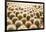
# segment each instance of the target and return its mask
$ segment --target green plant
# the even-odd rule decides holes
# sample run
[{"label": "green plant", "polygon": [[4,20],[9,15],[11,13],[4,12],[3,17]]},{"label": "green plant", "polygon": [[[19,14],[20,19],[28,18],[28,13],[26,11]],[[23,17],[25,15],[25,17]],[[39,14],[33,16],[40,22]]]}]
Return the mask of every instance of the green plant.
[{"label": "green plant", "polygon": [[8,30],[13,30],[15,29],[10,27]]},{"label": "green plant", "polygon": [[41,17],[44,13],[40,11],[40,15]]},{"label": "green plant", "polygon": [[34,19],[31,19],[31,23],[33,24]]},{"label": "green plant", "polygon": [[12,20],[13,22],[13,24],[16,24],[14,23],[18,20],[16,18]]},{"label": "green plant", "polygon": [[15,10],[18,10],[18,8],[15,8]]},{"label": "green plant", "polygon": [[36,13],[37,18],[40,18],[40,14],[38,13]]},{"label": "green plant", "polygon": [[13,11],[15,9],[10,7],[9,6],[8,10]]},{"label": "green plant", "polygon": [[26,26],[28,29],[30,27],[30,23],[27,23]]},{"label": "green plant", "polygon": [[21,23],[18,22],[16,25],[16,29],[19,29],[17,28],[21,26]]},{"label": "green plant", "polygon": [[30,14],[31,17],[33,17],[33,14]]},{"label": "green plant", "polygon": [[23,10],[23,8],[19,7],[20,10]]},{"label": "green plant", "polygon": [[11,20],[14,16],[15,15],[10,15],[9,17]]},{"label": "green plant", "polygon": [[16,18],[18,16],[19,12],[16,12]]},{"label": "green plant", "polygon": [[7,25],[10,25],[12,23],[8,22],[7,21]]},{"label": "green plant", "polygon": [[12,12],[8,12],[7,15],[9,17],[11,13]]},{"label": "green plant", "polygon": [[18,19],[21,20],[22,18],[21,14],[20,16],[19,14]]},{"label": "green plant", "polygon": [[35,23],[39,29],[39,24],[40,26],[39,22],[40,21],[35,21]]},{"label": "green plant", "polygon": [[32,13],[32,11],[29,12]]},{"label": "green plant", "polygon": [[23,14],[24,17],[26,17],[26,14]]},{"label": "green plant", "polygon": [[27,16],[27,20],[31,19],[30,18],[30,16]]},{"label": "green plant", "polygon": [[25,24],[26,20],[24,19],[22,20],[23,24]]}]

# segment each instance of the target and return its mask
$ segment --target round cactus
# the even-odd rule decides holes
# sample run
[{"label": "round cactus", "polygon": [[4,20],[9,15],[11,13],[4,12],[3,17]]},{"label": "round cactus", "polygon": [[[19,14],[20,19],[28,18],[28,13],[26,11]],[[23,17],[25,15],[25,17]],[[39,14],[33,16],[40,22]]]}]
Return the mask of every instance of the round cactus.
[{"label": "round cactus", "polygon": [[39,22],[40,21],[35,21],[35,23],[39,29],[39,24],[40,26]]},{"label": "round cactus", "polygon": [[30,16],[27,16],[27,20],[31,19],[30,18]]},{"label": "round cactus", "polygon": [[40,14],[38,13],[36,13],[37,18],[40,18]]},{"label": "round cactus", "polygon": [[33,24],[34,19],[31,19],[31,23]]},{"label": "round cactus", "polygon": [[14,25],[17,19],[16,18],[12,20],[13,22]]},{"label": "round cactus", "polygon": [[18,19],[21,20],[22,18],[21,14],[20,16],[19,14]]},{"label": "round cactus", "polygon": [[15,15],[10,15],[9,17],[11,20],[14,16]]},{"label": "round cactus", "polygon": [[7,15],[9,17],[11,12],[8,12]]},{"label": "round cactus", "polygon": [[26,14],[23,14],[24,17],[26,17]]},{"label": "round cactus", "polygon": [[26,26],[28,29],[30,27],[30,23],[27,23]]},{"label": "round cactus", "polygon": [[16,25],[16,29],[19,29],[17,28],[21,26],[22,25],[18,22]]},{"label": "round cactus", "polygon": [[20,12],[16,12],[16,18],[17,16],[19,13]]},{"label": "round cactus", "polygon": [[22,20],[23,24],[25,24],[26,20],[24,20],[26,19]]}]

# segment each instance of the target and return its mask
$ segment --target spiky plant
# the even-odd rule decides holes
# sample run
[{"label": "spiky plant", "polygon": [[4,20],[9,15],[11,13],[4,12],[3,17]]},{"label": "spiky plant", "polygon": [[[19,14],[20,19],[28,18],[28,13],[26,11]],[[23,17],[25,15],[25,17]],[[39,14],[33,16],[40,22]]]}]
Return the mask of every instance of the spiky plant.
[{"label": "spiky plant", "polygon": [[34,19],[31,19],[31,23],[33,24]]},{"label": "spiky plant", "polygon": [[17,20],[17,18],[16,18],[12,20],[12,21],[14,25]]},{"label": "spiky plant", "polygon": [[21,14],[20,16],[19,14],[18,19],[21,20],[22,18]]},{"label": "spiky plant", "polygon": [[28,29],[30,27],[30,23],[27,23],[26,26]]},{"label": "spiky plant", "polygon": [[10,15],[9,17],[11,20],[14,16],[15,15]]},{"label": "spiky plant", "polygon": [[16,29],[19,29],[17,28],[21,26],[21,23],[18,22],[16,25]]},{"label": "spiky plant", "polygon": [[26,17],[26,14],[23,14],[23,17]]},{"label": "spiky plant", "polygon": [[19,12],[16,12],[16,18],[18,16]]},{"label": "spiky plant", "polygon": [[37,18],[40,18],[40,14],[38,13],[36,13]]},{"label": "spiky plant", "polygon": [[26,20],[24,19],[22,20],[23,24],[25,24]]},{"label": "spiky plant", "polygon": [[8,12],[7,15],[9,17],[11,12]]},{"label": "spiky plant", "polygon": [[40,26],[39,22],[40,21],[35,21],[35,23],[39,29],[39,24]]},{"label": "spiky plant", "polygon": [[30,16],[27,16],[27,20],[31,19],[30,18]]}]

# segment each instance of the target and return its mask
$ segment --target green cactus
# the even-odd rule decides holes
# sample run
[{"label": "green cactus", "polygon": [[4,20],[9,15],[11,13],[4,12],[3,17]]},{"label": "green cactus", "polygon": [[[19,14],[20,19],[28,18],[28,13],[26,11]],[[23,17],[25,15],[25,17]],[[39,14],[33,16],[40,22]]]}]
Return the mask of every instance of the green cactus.
[{"label": "green cactus", "polygon": [[16,12],[16,18],[18,16],[19,12]]},{"label": "green cactus", "polygon": [[19,7],[20,10],[23,10],[23,8]]},{"label": "green cactus", "polygon": [[10,25],[12,23],[8,22],[7,21],[7,25]]},{"label": "green cactus", "polygon": [[7,15],[9,17],[11,13],[12,12],[8,12]]},{"label": "green cactus", "polygon": [[24,19],[22,20],[23,24],[25,24],[26,20]]},{"label": "green cactus", "polygon": [[43,12],[40,12],[40,16],[42,16]]},{"label": "green cactus", "polygon": [[35,23],[39,29],[39,24],[40,26],[39,22],[40,21],[35,21]]},{"label": "green cactus", "polygon": [[10,15],[9,17],[11,20],[14,16],[15,15]]},{"label": "green cactus", "polygon": [[18,19],[21,20],[22,18],[21,14],[20,16],[19,14]]},{"label": "green cactus", "polygon": [[27,20],[31,19],[30,18],[30,16],[27,16]]},{"label": "green cactus", "polygon": [[33,24],[34,19],[31,19],[31,23]]},{"label": "green cactus", "polygon": [[10,27],[8,30],[13,30],[15,29]]},{"label": "green cactus", "polygon": [[24,17],[26,17],[26,14],[23,14]]},{"label": "green cactus", "polygon": [[30,23],[27,23],[26,26],[28,29],[30,27]]},{"label": "green cactus", "polygon": [[12,20],[13,22],[13,24],[16,24],[14,23],[18,20],[16,18]]},{"label": "green cactus", "polygon": [[33,14],[30,14],[31,17],[33,17]]},{"label": "green cactus", "polygon": [[40,18],[40,14],[38,13],[36,13],[37,18]]},{"label": "green cactus", "polygon": [[16,25],[16,29],[19,29],[17,28],[21,26],[21,23],[18,22]]}]

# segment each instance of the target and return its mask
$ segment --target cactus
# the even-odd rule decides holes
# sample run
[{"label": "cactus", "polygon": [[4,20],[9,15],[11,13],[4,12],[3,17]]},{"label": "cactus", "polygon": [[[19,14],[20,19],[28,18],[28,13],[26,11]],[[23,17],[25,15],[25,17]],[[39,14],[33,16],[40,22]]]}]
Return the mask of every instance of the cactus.
[{"label": "cactus", "polygon": [[36,13],[37,18],[40,18],[40,14],[38,13]]},{"label": "cactus", "polygon": [[15,15],[10,15],[9,17],[11,20],[14,16]]},{"label": "cactus", "polygon": [[21,20],[22,18],[21,14],[20,16],[19,14],[18,19]]},{"label": "cactus", "polygon": [[17,28],[21,26],[21,23],[18,22],[16,25],[16,29],[19,29]]},{"label": "cactus", "polygon": [[31,19],[30,18],[30,16],[27,16],[27,20]]},{"label": "cactus", "polygon": [[31,23],[33,24],[34,19],[31,19]]},{"label": "cactus", "polygon": [[16,18],[12,20],[13,22],[13,24],[16,24],[14,23],[18,20]]},{"label": "cactus", "polygon": [[7,15],[9,17],[11,12],[8,12]]},{"label": "cactus", "polygon": [[17,16],[19,13],[20,12],[16,12],[16,18]]},{"label": "cactus", "polygon": [[39,29],[39,24],[40,26],[39,22],[40,21],[35,21],[35,23]]},{"label": "cactus", "polygon": [[25,24],[26,20],[24,20],[26,19],[22,20],[23,24]]},{"label": "cactus", "polygon": [[30,27],[30,23],[27,23],[26,26],[28,29]]},{"label": "cactus", "polygon": [[26,17],[26,14],[23,14],[24,17]]}]

